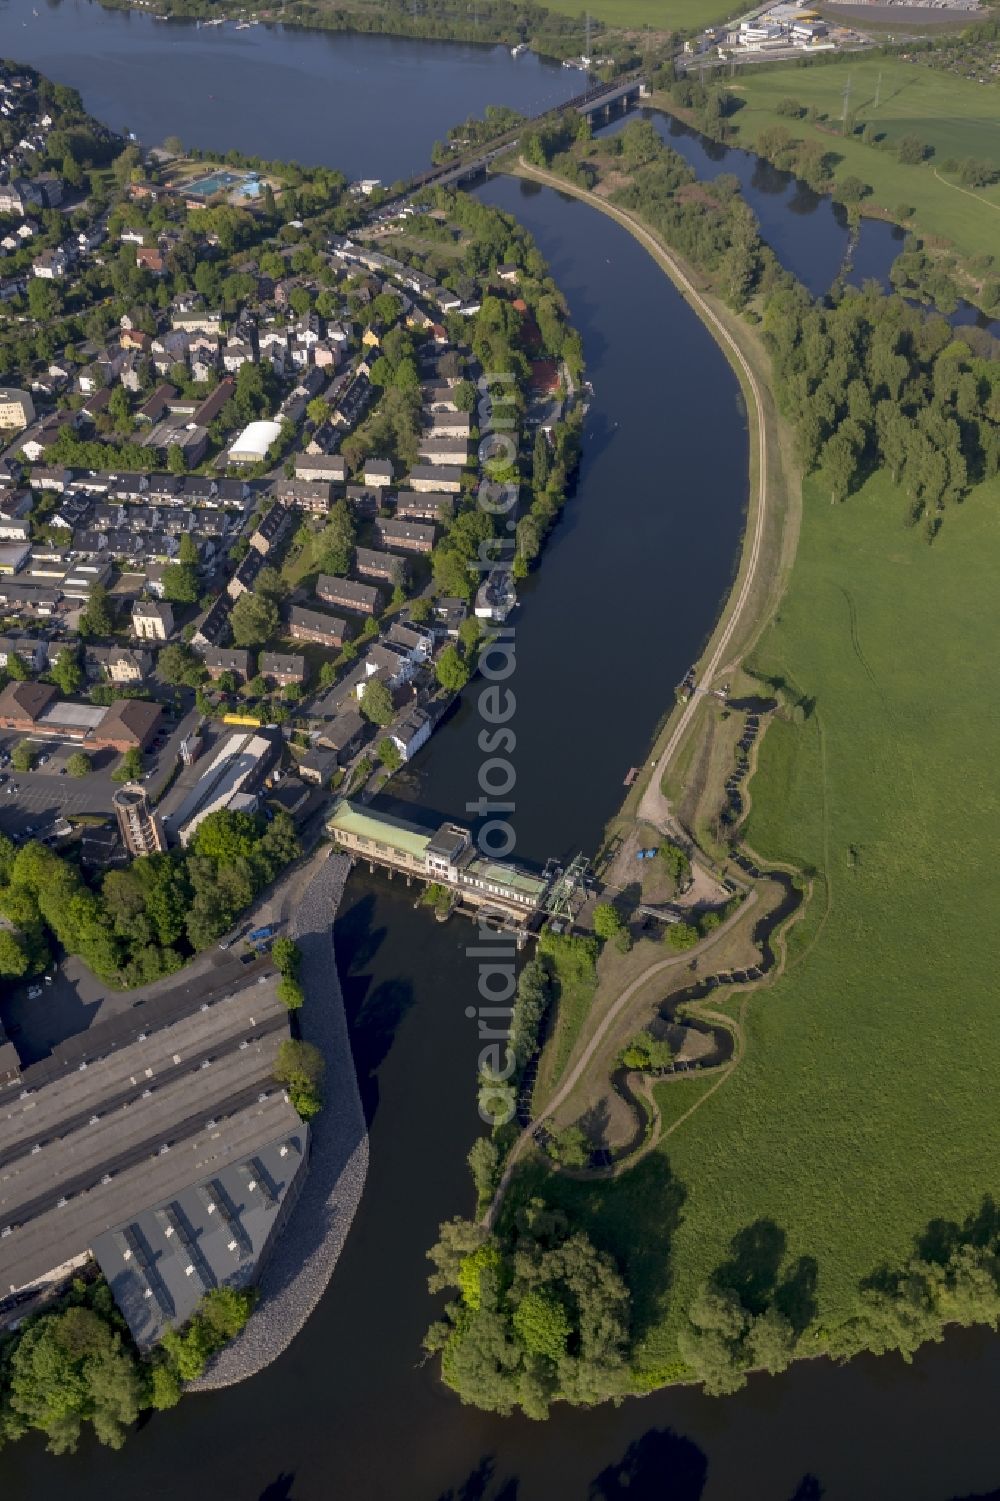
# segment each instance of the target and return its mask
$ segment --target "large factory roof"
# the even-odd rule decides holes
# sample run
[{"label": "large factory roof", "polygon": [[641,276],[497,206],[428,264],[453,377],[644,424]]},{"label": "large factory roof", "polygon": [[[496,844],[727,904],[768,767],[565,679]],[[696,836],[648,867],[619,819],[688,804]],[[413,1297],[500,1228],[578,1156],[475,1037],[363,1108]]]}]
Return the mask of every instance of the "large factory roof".
[{"label": "large factory roof", "polygon": [[50,1274],[84,1256],[101,1236],[132,1223],[148,1209],[169,1202],[194,1185],[240,1163],[300,1130],[299,1118],[273,1077],[277,1050],[288,1034],[288,1014],[277,995],[275,971],[265,964],[194,992],[188,983],[73,1040],[75,1068],[67,1056],[37,1064],[0,1092],[0,1298],[52,1279]]}]

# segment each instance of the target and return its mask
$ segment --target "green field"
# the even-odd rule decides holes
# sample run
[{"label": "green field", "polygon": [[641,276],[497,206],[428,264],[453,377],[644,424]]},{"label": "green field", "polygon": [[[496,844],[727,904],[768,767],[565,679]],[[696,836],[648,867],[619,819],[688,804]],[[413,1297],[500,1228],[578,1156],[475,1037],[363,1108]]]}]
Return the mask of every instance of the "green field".
[{"label": "green field", "polygon": [[[856,176],[874,189],[870,202],[893,214],[901,203],[912,207],[918,231],[950,240],[965,256],[997,252],[1000,241],[1000,184],[971,194],[934,174],[946,158],[988,160],[1000,167],[1000,91],[946,73],[888,58],[853,58],[827,65],[759,70],[749,66],[727,83],[745,103],[732,117],[739,145],[752,146],[763,129],[781,124],[796,138],[816,140],[840,158],[835,170],[836,177]],[[922,165],[901,165],[894,151],[867,146],[858,136],[846,140],[833,132],[843,112],[844,91],[849,76],[851,84],[850,105],[859,127],[872,123],[890,145],[910,133],[934,148],[934,155]],[[830,120],[814,124],[775,113],[777,104],[788,97],[828,115]]]},{"label": "green field", "polygon": [[[644,27],[664,31],[702,29],[737,13],[732,3],[727,4],[725,0],[591,0],[586,7],[592,17],[613,28],[633,28]],[[584,9],[577,0],[547,0],[548,10],[579,17]]]},{"label": "green field", "polygon": [[635,1285],[640,1327],[637,1363],[649,1382],[670,1377],[676,1335],[695,1290],[725,1259],[733,1235],[765,1219],[785,1238],[785,1264],[816,1258],[818,1319],[836,1321],[850,1312],[859,1281],[882,1263],[897,1266],[909,1255],[914,1237],[936,1216],[963,1218],[998,1184],[1000,1056],[998,882],[992,866],[1000,841],[1000,809],[995,750],[1000,741],[1000,701],[995,691],[994,644],[1000,632],[1000,485],[978,489],[948,517],[934,546],[903,524],[904,497],[880,477],[841,506],[832,506],[817,481],[807,482],[802,537],[788,594],[758,653],[757,664],[816,702],[805,723],[776,723],[762,743],[749,838],[759,850],[820,871],[814,902],[798,931],[790,971],[750,1003],[745,1059],[723,1086],[664,1145],[615,1183],[584,1185],[554,1178],[548,1192],[577,1210],[598,1241],[617,1252]]}]

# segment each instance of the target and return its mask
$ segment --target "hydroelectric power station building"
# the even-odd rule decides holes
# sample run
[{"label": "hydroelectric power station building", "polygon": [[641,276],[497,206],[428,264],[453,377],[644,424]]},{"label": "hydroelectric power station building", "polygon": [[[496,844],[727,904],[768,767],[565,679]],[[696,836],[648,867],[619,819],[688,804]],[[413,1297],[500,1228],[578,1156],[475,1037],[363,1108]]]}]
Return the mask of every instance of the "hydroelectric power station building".
[{"label": "hydroelectric power station building", "polygon": [[404,820],[341,798],[326,826],[334,841],[351,856],[396,872],[449,888],[463,907],[489,909],[511,925],[530,930],[548,909],[547,900],[560,872],[548,867],[541,875],[515,864],[479,854],[469,829],[457,823],[444,822],[432,833]]}]

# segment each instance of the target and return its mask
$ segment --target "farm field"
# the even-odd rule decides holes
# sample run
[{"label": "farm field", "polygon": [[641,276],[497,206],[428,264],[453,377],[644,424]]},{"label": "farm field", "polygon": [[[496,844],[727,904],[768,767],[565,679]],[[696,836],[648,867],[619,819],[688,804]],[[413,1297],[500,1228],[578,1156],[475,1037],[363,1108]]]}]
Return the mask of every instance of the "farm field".
[{"label": "farm field", "polygon": [[763,740],[748,838],[761,853],[816,870],[815,895],[791,945],[788,971],[748,1005],[746,1057],[730,1078],[665,1143],[619,1180],[586,1184],[556,1177],[546,1183],[547,1196],[573,1209],[598,1242],[617,1253],[634,1284],[638,1321],[637,1380],[649,1386],[677,1374],[676,1334],[698,1288],[725,1259],[736,1233],[769,1221],[786,1269],[815,1257],[817,1318],[831,1324],[850,1314],[860,1280],[883,1264],[899,1266],[930,1219],[965,1217],[996,1184],[1000,1126],[993,1103],[1000,1083],[1000,1018],[995,1001],[1000,949],[993,861],[1000,836],[1000,803],[992,749],[1000,735],[1000,706],[993,685],[993,643],[1000,628],[1000,604],[993,577],[1000,560],[1000,484],[981,487],[949,514],[934,546],[903,524],[904,496],[879,475],[838,507],[814,478],[805,487],[802,535],[788,593],[757,654],[756,665],[810,704],[803,723],[777,722]]},{"label": "farm field", "polygon": [[[839,157],[835,177],[855,176],[871,186],[874,195],[866,201],[893,214],[901,204],[911,206],[917,231],[949,240],[966,256],[995,252],[1000,231],[1000,184],[970,194],[951,179],[936,175],[947,158],[989,160],[1000,169],[1000,91],[894,58],[852,58],[825,65],[760,70],[748,67],[726,84],[745,102],[732,118],[738,144],[750,148],[763,130],[780,124],[796,138],[816,140]],[[851,82],[850,105],[859,127],[872,123],[891,145],[907,134],[916,136],[933,148],[933,155],[923,165],[900,164],[894,151],[872,148],[857,138],[843,139],[830,127],[839,123],[848,76]],[[777,114],[777,104],[788,98],[826,114],[829,121],[816,123]]]}]

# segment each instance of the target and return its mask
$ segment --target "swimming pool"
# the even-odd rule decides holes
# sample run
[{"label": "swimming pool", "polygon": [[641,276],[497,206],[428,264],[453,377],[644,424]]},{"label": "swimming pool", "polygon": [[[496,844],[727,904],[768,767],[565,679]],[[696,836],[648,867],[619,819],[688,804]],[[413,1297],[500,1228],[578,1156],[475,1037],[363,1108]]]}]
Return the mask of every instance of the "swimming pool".
[{"label": "swimming pool", "polygon": [[220,170],[185,184],[184,191],[187,195],[207,199],[218,193],[232,189],[245,181],[243,174]]}]

